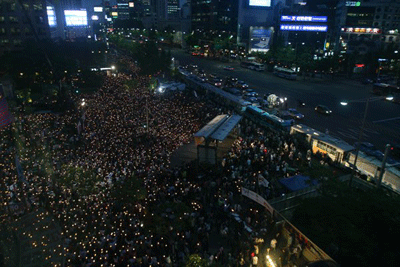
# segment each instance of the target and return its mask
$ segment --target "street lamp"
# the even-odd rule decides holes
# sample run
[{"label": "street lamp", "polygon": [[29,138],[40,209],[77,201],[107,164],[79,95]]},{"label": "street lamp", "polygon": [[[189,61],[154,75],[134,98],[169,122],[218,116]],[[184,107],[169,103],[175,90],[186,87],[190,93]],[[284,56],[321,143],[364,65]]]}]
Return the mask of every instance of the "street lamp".
[{"label": "street lamp", "polygon": [[[390,101],[393,100],[393,96],[389,96],[372,97],[368,97],[365,101],[366,103],[362,122],[360,130],[358,139],[356,144],[356,148],[354,161],[353,166],[353,174],[350,176],[349,185],[351,187],[353,177],[357,168],[357,165],[356,167],[359,151],[360,145],[362,138],[366,120],[369,104],[369,102],[372,102],[380,100],[385,99]],[[364,102],[364,100],[354,100],[350,101],[341,101],[340,104],[344,106],[348,106],[348,103]],[[381,173],[385,170],[381,169]]]}]

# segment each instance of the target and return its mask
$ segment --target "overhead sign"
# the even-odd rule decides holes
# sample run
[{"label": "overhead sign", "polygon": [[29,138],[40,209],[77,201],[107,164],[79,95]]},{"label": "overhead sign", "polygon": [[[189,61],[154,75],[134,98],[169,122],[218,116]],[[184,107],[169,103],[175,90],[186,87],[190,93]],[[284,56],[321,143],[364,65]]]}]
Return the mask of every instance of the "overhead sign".
[{"label": "overhead sign", "polygon": [[328,27],[327,25],[297,25],[281,24],[280,26],[280,30],[285,31],[309,31],[322,32],[326,32]]},{"label": "overhead sign", "polygon": [[271,0],[249,0],[249,6],[258,7],[270,7],[271,5]]},{"label": "overhead sign", "polygon": [[281,17],[281,21],[285,21],[302,22],[327,22],[327,16],[296,16],[282,15]]},{"label": "overhead sign", "polygon": [[377,28],[358,28],[349,27],[345,28],[341,28],[341,31],[346,33],[363,34],[378,34],[382,33],[381,29]]}]

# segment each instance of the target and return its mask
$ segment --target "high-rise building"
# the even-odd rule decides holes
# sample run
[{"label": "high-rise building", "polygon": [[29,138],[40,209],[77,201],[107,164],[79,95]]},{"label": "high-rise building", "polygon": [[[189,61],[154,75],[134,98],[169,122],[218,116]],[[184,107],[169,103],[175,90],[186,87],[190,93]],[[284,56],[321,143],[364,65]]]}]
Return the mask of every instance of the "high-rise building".
[{"label": "high-rise building", "polygon": [[340,36],[341,43],[350,44],[348,50],[353,51],[357,50],[359,52],[366,53],[368,47],[364,46],[363,51],[359,51],[356,47],[351,47],[351,43],[360,43],[361,40],[364,43],[379,43],[379,46],[383,47],[390,44],[395,47],[400,48],[400,37],[399,33],[400,29],[400,0],[376,0],[372,1],[341,1],[341,11],[338,15],[337,26]]},{"label": "high-rise building", "polygon": [[126,0],[118,0],[117,4],[117,8],[118,18],[120,20],[126,20],[130,19],[129,4],[130,3]]},{"label": "high-rise building", "polygon": [[5,0],[0,2],[0,53],[7,51],[13,51],[22,49],[24,43],[31,39],[37,38],[40,39],[45,39],[50,38],[49,26],[46,11],[46,1],[42,0],[25,0],[21,1]]},{"label": "high-rise building", "polygon": [[167,3],[167,18],[171,20],[178,19],[179,19],[180,15],[180,11],[179,2],[178,0],[168,0]]},{"label": "high-rise building", "polygon": [[192,14],[192,29],[197,29],[206,31],[213,30],[221,30],[233,32],[237,32],[237,24],[239,4],[238,0],[225,1],[213,0],[203,1],[205,0],[191,0]]}]

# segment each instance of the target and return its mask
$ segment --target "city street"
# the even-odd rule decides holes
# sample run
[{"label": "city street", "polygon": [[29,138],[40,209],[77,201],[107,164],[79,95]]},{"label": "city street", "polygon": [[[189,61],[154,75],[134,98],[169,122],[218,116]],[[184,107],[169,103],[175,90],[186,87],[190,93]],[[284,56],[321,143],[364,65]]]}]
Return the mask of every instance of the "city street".
[{"label": "city street", "polygon": [[[296,81],[287,80],[275,76],[269,72],[256,72],[252,70],[241,68],[238,61],[226,63],[205,58],[194,57],[181,50],[176,49],[171,51],[172,55],[179,65],[196,64],[208,73],[216,73],[222,77],[227,76],[235,76],[240,80],[244,80],[252,88],[260,94],[271,93],[288,98],[288,108],[293,107],[306,116],[301,122],[322,132],[328,131],[332,135],[338,137],[352,144],[357,141],[365,108],[365,101],[359,101],[343,106],[339,103],[344,100],[350,101],[355,100],[365,100],[369,97],[376,97],[370,93],[373,85],[363,85],[358,81],[342,78],[328,79],[324,80],[320,79],[298,77]],[[385,144],[400,143],[400,105],[383,100],[369,102],[367,118],[362,140],[373,144],[383,152]],[[319,104],[326,105],[333,111],[329,117],[315,112],[314,107]],[[306,107],[297,108],[297,99],[306,102]],[[222,68],[227,65],[234,67],[234,71],[227,71]]]}]

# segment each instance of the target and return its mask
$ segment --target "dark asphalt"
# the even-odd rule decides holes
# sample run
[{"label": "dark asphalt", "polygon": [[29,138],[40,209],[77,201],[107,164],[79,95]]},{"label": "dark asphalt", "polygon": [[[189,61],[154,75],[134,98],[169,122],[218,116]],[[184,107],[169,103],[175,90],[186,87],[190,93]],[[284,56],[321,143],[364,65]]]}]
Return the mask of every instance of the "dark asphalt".
[{"label": "dark asphalt", "polygon": [[[288,107],[296,107],[298,98],[306,102],[306,106],[298,110],[305,115],[305,119],[301,122],[320,131],[324,132],[328,130],[330,134],[338,137],[352,144],[357,141],[361,127],[361,123],[365,108],[365,101],[351,103],[346,106],[340,105],[340,101],[347,100],[357,100],[366,99],[371,96],[376,97],[370,93],[373,85],[363,85],[358,81],[342,78],[328,79],[319,79],[298,77],[296,81],[287,80],[275,76],[267,71],[263,72],[256,72],[251,70],[240,68],[239,61],[226,63],[204,58],[193,57],[182,50],[175,49],[171,51],[173,56],[179,65],[185,65],[194,63],[204,70],[208,73],[216,73],[221,76],[234,76],[247,82],[251,88],[255,89],[259,94],[272,93],[288,98]],[[400,105],[383,100],[379,100],[370,102],[368,110],[367,119],[362,141],[366,141],[375,145],[379,150],[383,151],[386,144],[400,143]],[[317,104],[322,104],[327,106],[333,111],[331,116],[326,116],[316,113],[314,109]],[[227,71],[222,69],[226,64],[234,67],[235,71]]]}]

